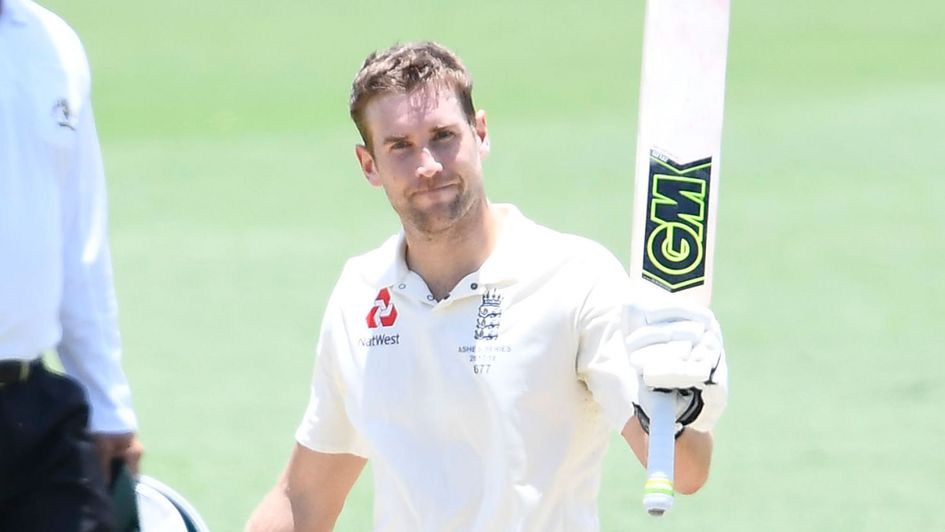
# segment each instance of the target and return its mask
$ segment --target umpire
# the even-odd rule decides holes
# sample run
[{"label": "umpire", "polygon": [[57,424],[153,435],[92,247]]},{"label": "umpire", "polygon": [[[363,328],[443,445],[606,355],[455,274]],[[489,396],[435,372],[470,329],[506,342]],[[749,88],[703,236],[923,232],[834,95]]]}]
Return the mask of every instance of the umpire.
[{"label": "umpire", "polygon": [[[105,180],[90,100],[90,74],[85,53],[75,32],[57,16],[29,0],[0,0],[0,532],[95,532],[112,530],[106,480],[112,460],[122,459],[136,472],[142,450],[135,433],[138,428],[122,364],[107,234]],[[68,376],[52,372],[44,366],[41,354],[55,348]]]}]

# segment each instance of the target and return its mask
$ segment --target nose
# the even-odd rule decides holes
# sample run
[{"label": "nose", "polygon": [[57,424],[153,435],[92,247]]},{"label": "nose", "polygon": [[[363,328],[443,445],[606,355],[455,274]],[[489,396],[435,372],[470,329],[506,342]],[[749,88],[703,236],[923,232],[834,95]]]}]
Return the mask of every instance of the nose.
[{"label": "nose", "polygon": [[416,171],[417,176],[423,178],[429,178],[434,176],[443,170],[442,164],[438,162],[432,153],[428,148],[423,148],[420,155],[420,161]]}]

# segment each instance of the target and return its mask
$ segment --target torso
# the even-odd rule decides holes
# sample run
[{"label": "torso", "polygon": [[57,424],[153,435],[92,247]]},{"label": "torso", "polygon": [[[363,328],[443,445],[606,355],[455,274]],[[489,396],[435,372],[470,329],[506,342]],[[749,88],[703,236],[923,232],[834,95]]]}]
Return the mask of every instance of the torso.
[{"label": "torso", "polygon": [[0,20],[0,255],[16,258],[0,262],[0,357],[32,357],[56,344],[60,338],[59,317],[62,276],[62,256],[65,194],[77,194],[70,171],[77,151],[76,123],[88,104],[89,76],[85,55],[77,36],[63,21],[45,9],[30,2],[4,2],[4,11]]},{"label": "torso", "polygon": [[609,427],[578,369],[577,357],[582,344],[582,305],[591,282],[585,262],[599,263],[614,259],[585,240],[556,233],[521,219],[514,242],[506,242],[482,268],[462,280],[444,300],[437,302],[417,274],[401,271],[391,286],[366,283],[359,267],[392,256],[389,248],[349,262],[339,287],[343,294],[339,324],[344,330],[337,367],[345,388],[345,408],[375,467],[378,530],[492,530],[579,531],[596,529],[596,493]]}]

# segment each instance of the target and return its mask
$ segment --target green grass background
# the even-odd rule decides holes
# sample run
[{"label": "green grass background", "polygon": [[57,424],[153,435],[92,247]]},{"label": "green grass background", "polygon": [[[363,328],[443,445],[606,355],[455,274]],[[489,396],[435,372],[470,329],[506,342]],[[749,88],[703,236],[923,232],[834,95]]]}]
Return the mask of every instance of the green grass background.
[{"label": "green grass background", "polygon": [[[397,41],[435,38],[462,54],[476,79],[476,104],[488,110],[494,151],[484,170],[492,200],[513,202],[541,223],[598,239],[627,261],[643,1],[314,2],[50,0],[46,4],[67,18],[84,38],[94,72],[94,97],[110,185],[112,242],[126,357],[147,450],[145,471],[177,487],[195,503],[215,532],[237,531],[284,464],[305,404],[321,310],[345,258],[373,247],[398,227],[382,193],[366,185],[352,156],[356,135],[345,114],[349,82],[366,53]],[[943,356],[945,201],[945,3],[935,0],[889,2],[744,0],[733,5],[714,306],[725,329],[732,381],[731,405],[718,430],[712,479],[697,496],[678,498],[675,512],[656,522],[640,510],[642,470],[616,438],[607,457],[601,501],[602,530],[834,531],[944,530],[945,516],[938,505],[945,488],[945,366]],[[371,486],[365,474],[350,498],[337,530],[362,532],[370,527]]]}]

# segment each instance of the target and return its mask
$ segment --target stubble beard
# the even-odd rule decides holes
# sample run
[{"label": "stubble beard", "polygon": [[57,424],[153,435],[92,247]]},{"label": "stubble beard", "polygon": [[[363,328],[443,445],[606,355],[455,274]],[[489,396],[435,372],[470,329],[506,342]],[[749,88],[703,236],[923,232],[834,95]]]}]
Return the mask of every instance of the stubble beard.
[{"label": "stubble beard", "polygon": [[468,216],[477,200],[477,194],[465,186],[465,182],[460,181],[460,191],[452,200],[447,203],[425,208],[420,208],[409,205],[407,216],[413,229],[420,234],[430,239],[443,235],[461,226],[461,222]]}]

